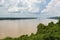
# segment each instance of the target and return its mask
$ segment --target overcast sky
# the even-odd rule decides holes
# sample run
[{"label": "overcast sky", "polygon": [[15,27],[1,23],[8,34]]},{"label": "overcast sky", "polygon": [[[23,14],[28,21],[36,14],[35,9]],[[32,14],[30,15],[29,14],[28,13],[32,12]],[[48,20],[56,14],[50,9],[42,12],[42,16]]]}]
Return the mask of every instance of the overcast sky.
[{"label": "overcast sky", "polygon": [[[38,17],[38,16],[41,17],[46,16],[44,17],[51,16],[60,16],[60,0],[0,0],[0,17]],[[41,16],[39,16],[39,15],[40,15]]]}]

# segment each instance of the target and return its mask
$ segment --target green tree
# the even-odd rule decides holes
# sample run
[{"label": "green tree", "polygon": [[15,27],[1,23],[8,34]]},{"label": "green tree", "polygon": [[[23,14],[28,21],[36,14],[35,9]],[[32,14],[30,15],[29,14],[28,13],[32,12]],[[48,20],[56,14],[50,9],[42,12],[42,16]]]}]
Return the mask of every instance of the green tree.
[{"label": "green tree", "polygon": [[13,40],[13,38],[9,37],[7,37],[2,40]]},{"label": "green tree", "polygon": [[60,19],[57,23],[60,27]]},{"label": "green tree", "polygon": [[46,25],[40,23],[37,27],[37,34],[44,33],[45,33],[46,27],[48,26],[44,26]]},{"label": "green tree", "polygon": [[18,38],[20,40],[28,40],[28,35],[23,35]]}]

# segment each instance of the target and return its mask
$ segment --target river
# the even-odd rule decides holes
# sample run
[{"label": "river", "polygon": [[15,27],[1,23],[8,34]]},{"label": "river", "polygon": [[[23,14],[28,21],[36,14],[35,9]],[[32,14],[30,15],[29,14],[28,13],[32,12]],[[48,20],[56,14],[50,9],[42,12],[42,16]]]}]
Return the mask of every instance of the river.
[{"label": "river", "polygon": [[37,29],[37,25],[40,23],[42,23],[46,25],[50,22],[53,21],[55,23],[59,20],[47,19],[31,19],[29,20],[0,20],[0,38],[11,37],[18,37],[22,35],[28,34],[29,35],[32,33],[36,33]]}]

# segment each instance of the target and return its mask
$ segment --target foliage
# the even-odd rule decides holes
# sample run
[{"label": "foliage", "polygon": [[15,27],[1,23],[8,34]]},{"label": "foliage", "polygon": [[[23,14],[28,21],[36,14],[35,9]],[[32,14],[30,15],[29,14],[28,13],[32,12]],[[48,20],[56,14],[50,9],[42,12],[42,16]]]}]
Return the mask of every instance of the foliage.
[{"label": "foliage", "polygon": [[31,35],[30,36],[26,35],[23,35],[17,38],[13,38],[9,37],[2,39],[5,40],[60,40],[60,20],[55,24],[52,22],[50,22],[46,27],[45,25],[40,23],[37,27],[37,31],[36,34],[31,33]]}]

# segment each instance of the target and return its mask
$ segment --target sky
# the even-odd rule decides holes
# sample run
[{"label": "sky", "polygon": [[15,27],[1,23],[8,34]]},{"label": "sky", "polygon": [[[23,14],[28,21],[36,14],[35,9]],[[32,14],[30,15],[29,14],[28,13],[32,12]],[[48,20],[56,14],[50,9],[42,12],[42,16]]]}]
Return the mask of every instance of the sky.
[{"label": "sky", "polygon": [[60,0],[0,0],[0,17],[43,17],[43,16],[47,17],[52,16],[60,16],[60,10],[59,12],[60,8]]},{"label": "sky", "polygon": [[51,1],[42,12],[42,14],[43,14],[47,17],[51,17],[60,16],[60,0],[51,0]]},{"label": "sky", "polygon": [[38,17],[41,13],[41,11],[45,9],[48,4],[51,0],[0,0],[0,17]]}]

